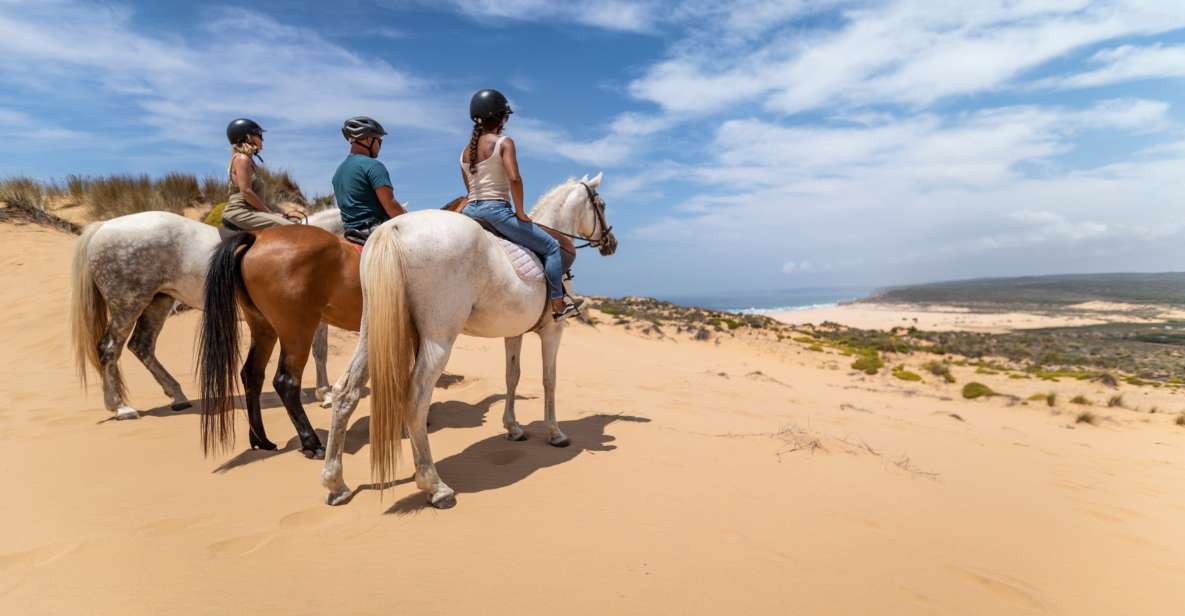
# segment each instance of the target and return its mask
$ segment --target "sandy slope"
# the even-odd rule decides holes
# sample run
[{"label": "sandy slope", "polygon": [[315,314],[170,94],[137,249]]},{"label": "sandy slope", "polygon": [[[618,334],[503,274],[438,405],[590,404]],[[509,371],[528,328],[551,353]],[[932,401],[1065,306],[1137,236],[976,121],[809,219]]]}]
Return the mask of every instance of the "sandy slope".
[{"label": "sandy slope", "polygon": [[[973,312],[965,308],[949,306],[924,306],[866,303],[847,304],[839,306],[780,311],[767,314],[773,318],[792,325],[809,324],[820,324],[828,321],[862,329],[886,329],[915,326],[920,329],[932,331],[972,331],[990,333],[1001,333],[1014,330],[1097,325],[1104,323],[1145,321],[1135,312],[1148,307],[1102,302],[1089,302],[1072,306],[1061,314],[1039,314],[1020,312],[995,312],[991,313]],[[1181,314],[1166,307],[1158,307],[1163,317],[1180,318]]]},{"label": "sandy slope", "polygon": [[[1059,614],[1178,613],[1185,598],[1185,433],[1168,415],[1118,409],[1097,427],[1072,427],[1070,411],[957,399],[957,386],[854,375],[843,357],[733,338],[717,343],[648,339],[618,328],[572,326],[561,353],[560,416],[575,445],[565,451],[547,447],[535,422],[529,442],[511,443],[501,439],[501,341],[461,339],[448,371],[464,379],[436,393],[432,445],[442,475],[459,493],[456,509],[426,510],[412,483],[401,484],[385,497],[368,489],[340,509],[323,506],[318,465],[294,451],[294,432],[272,394],[265,399],[268,430],[289,451],[206,460],[197,449],[197,415],[167,411],[167,400],[133,357],[123,361],[136,404],[152,411],[136,422],[108,422],[97,390],[84,395],[75,385],[64,341],[70,236],[26,227],[0,226],[0,312],[5,350],[0,362],[0,488],[5,497],[0,535],[0,614],[479,613],[804,613]],[[172,319],[160,343],[162,360],[194,394],[191,353],[196,314]],[[536,420],[542,415],[536,339],[527,341],[520,419]],[[354,486],[367,483],[366,401],[350,431],[346,476]],[[1125,395],[1143,410],[1185,408],[1178,394],[1131,389]],[[334,375],[352,350],[352,337],[335,333]],[[1007,381],[989,385],[1018,394],[1051,386]],[[326,428],[328,413],[308,405],[315,426]],[[1107,392],[1064,382],[1058,391],[1079,387],[1097,399]]]}]

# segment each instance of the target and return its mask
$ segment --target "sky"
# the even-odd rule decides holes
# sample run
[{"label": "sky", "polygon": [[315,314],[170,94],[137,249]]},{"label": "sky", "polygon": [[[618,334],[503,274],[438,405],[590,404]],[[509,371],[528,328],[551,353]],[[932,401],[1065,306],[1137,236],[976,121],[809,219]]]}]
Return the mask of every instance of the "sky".
[{"label": "sky", "polygon": [[517,143],[528,203],[565,178],[604,172],[602,191],[621,246],[612,258],[581,252],[575,286],[583,293],[661,295],[840,286],[872,287],[973,277],[1111,271],[1185,270],[1185,2],[1174,0],[933,2],[929,0],[841,1],[484,0],[287,2],[0,2],[0,176],[184,172],[224,175],[229,154],[223,131],[230,118],[251,116],[268,130],[264,157],[269,167],[288,169],[309,194],[331,193],[330,177],[348,149],[338,129],[349,115],[372,115],[390,131],[381,154],[400,198],[414,209],[437,207],[464,192],[457,161],[472,128],[466,109],[472,91],[491,86],[507,94],[516,112],[506,130]]}]

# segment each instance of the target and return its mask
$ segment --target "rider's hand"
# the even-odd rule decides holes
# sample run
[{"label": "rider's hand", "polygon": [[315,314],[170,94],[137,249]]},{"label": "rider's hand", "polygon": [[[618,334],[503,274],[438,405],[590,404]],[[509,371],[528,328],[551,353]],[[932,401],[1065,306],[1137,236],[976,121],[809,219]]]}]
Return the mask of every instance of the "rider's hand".
[{"label": "rider's hand", "polygon": [[526,215],[521,213],[516,213],[516,218],[521,221],[524,222],[532,222],[530,218]]}]

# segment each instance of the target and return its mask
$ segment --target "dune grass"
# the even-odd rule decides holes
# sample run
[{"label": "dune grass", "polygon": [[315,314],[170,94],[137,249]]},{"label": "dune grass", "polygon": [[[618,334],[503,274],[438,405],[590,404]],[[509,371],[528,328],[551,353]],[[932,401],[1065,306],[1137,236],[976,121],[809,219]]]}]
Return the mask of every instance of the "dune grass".
[{"label": "dune grass", "polygon": [[982,397],[990,397],[998,394],[984,384],[976,382],[970,382],[965,385],[962,390],[962,396],[966,399],[976,399]]}]

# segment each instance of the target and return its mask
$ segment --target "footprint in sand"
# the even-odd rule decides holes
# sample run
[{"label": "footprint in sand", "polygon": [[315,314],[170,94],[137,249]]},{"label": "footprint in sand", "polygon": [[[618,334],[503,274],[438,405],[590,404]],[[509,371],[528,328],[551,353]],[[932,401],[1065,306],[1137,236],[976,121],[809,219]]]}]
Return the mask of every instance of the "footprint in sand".
[{"label": "footprint in sand", "polygon": [[270,542],[273,537],[272,533],[257,533],[224,540],[209,544],[206,548],[215,556],[221,557],[230,556],[246,556],[258,550]]},{"label": "footprint in sand", "polygon": [[953,567],[956,571],[966,578],[974,582],[990,594],[1014,607],[1038,611],[1046,611],[1046,607],[1043,601],[1039,598],[1040,592],[1024,582],[1001,575],[982,570],[960,567]]},{"label": "footprint in sand", "polygon": [[318,526],[331,520],[334,516],[338,514],[338,510],[325,507],[318,507],[295,512],[287,515],[280,519],[278,523],[280,527],[295,528],[304,528]]},{"label": "footprint in sand", "polygon": [[488,463],[498,466],[510,464],[524,456],[523,450],[518,449],[509,449],[492,452],[484,456]]},{"label": "footprint in sand", "polygon": [[152,536],[165,536],[179,533],[200,526],[212,518],[205,516],[196,516],[194,517],[168,518],[155,521],[140,527],[138,530]]},{"label": "footprint in sand", "polygon": [[65,544],[54,544],[43,546],[30,550],[0,555],[0,571],[15,567],[34,567],[46,565],[59,559],[72,552],[82,545],[81,543],[67,543]]}]

